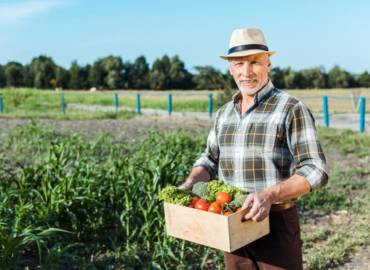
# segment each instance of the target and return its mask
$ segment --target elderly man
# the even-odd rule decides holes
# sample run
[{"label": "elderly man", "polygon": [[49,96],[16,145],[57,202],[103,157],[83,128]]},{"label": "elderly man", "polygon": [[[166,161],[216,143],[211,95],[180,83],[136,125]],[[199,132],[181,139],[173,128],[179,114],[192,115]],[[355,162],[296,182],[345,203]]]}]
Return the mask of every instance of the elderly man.
[{"label": "elderly man", "polygon": [[270,216],[270,234],[259,239],[231,253],[224,253],[225,269],[302,269],[302,257],[299,221],[297,209],[294,205],[294,199],[326,184],[328,179],[325,158],[316,133],[313,116],[304,104],[296,98],[276,88],[267,76],[271,68],[270,56],[274,53],[268,49],[262,32],[258,29],[237,29],[232,34],[228,54],[220,57],[229,61],[229,70],[239,89],[232,100],[219,109],[208,137],[206,150],[195,164],[188,178],[180,187],[190,189],[195,182],[218,178],[224,182],[252,192],[246,199],[243,208],[252,207],[245,217],[258,222]]}]

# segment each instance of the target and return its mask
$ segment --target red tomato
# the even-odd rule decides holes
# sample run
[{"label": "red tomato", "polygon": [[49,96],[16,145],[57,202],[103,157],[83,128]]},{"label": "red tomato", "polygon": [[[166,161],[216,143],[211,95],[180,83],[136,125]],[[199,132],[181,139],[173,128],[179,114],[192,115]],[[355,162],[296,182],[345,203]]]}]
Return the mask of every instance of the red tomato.
[{"label": "red tomato", "polygon": [[208,209],[209,212],[211,212],[219,214],[221,213],[222,208],[220,204],[221,203],[215,202],[211,203],[211,204]]},{"label": "red tomato", "polygon": [[197,201],[194,208],[201,210],[208,211],[208,209],[210,205],[205,199],[201,199],[197,200]]},{"label": "red tomato", "polygon": [[196,203],[199,199],[198,197],[192,197],[192,202],[190,203],[195,205]]},{"label": "red tomato", "polygon": [[230,203],[232,200],[232,198],[228,193],[224,192],[220,192],[216,194],[216,201],[222,205],[226,203]]}]

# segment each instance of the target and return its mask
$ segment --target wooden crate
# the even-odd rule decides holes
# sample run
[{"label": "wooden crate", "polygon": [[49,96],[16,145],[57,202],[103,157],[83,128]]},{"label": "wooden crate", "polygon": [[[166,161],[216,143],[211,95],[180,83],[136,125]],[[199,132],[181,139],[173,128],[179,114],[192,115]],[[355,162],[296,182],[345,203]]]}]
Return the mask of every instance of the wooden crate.
[{"label": "wooden crate", "polygon": [[242,221],[243,216],[247,213],[247,209],[235,213],[229,216],[226,216],[196,209],[177,205],[169,203],[164,203],[164,208],[167,234],[171,236],[214,248],[228,252],[231,252],[269,233],[269,217],[260,222],[248,221]]}]

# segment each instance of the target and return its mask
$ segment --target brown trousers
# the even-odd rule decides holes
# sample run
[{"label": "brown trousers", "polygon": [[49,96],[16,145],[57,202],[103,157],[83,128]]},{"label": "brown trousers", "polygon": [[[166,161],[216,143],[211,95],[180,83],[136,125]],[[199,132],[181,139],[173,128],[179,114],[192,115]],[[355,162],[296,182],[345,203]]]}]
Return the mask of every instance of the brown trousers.
[{"label": "brown trousers", "polygon": [[270,233],[267,235],[231,253],[224,252],[224,258],[225,268],[228,270],[258,270],[276,270],[280,269],[297,270],[303,269],[302,256],[302,242],[300,238],[300,232],[298,212],[295,206],[288,209],[274,212],[270,211]]}]

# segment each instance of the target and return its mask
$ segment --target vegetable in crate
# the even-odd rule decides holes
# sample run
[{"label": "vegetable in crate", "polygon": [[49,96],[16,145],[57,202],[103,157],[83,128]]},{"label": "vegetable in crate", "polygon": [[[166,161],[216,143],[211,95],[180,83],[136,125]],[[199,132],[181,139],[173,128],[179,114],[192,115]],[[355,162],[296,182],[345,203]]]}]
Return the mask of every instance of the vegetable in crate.
[{"label": "vegetable in crate", "polygon": [[192,190],[193,194],[194,194],[201,198],[205,198],[207,196],[208,192],[208,182],[202,182],[202,181],[194,184]]},{"label": "vegetable in crate", "polygon": [[213,180],[209,182],[207,187],[208,191],[208,194],[206,198],[209,201],[214,201],[216,198],[216,194],[220,192],[225,192],[232,196],[233,197],[237,195],[238,194],[247,194],[247,192],[246,191],[239,188],[235,187],[231,185],[225,184],[221,181],[215,180]]},{"label": "vegetable in crate", "polygon": [[179,189],[174,186],[168,186],[161,190],[159,195],[160,199],[166,202],[175,204],[179,205],[188,206],[192,201],[192,195],[190,191]]},{"label": "vegetable in crate", "polygon": [[234,198],[229,205],[230,208],[233,209],[234,209],[234,211],[238,208],[242,207],[247,197],[247,194],[236,194]]}]

